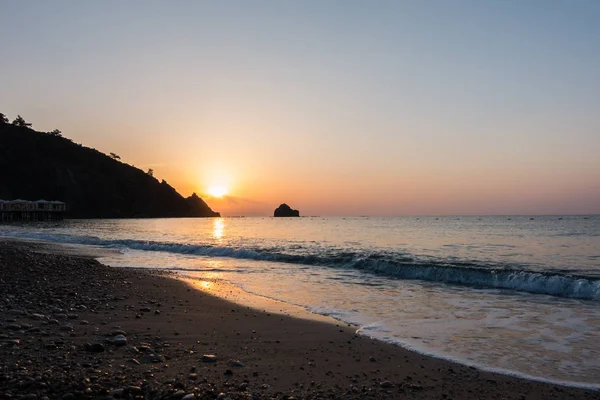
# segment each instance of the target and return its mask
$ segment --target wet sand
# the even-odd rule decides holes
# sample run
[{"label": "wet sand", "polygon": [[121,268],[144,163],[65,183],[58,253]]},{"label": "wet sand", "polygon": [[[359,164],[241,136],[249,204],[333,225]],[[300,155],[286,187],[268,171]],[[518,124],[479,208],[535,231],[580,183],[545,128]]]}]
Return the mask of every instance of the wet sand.
[{"label": "wet sand", "polygon": [[253,308],[228,301],[247,302],[243,292],[217,282],[184,281],[167,274],[105,266],[91,258],[98,255],[31,242],[17,242],[0,239],[0,398],[50,399],[115,398],[332,399],[599,399],[600,392],[535,382],[487,372],[426,356],[355,334],[355,328],[334,323],[331,319],[311,316],[299,309],[266,300],[264,304],[252,301]]}]

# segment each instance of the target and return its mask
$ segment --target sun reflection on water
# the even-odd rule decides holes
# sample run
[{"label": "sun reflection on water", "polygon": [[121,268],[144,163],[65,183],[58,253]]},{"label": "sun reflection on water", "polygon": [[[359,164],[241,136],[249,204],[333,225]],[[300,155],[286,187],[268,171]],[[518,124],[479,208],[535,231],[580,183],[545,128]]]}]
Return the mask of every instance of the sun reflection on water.
[{"label": "sun reflection on water", "polygon": [[224,234],[225,224],[224,220],[221,218],[216,218],[218,219],[214,219],[213,226],[213,237],[216,239],[222,239]]}]

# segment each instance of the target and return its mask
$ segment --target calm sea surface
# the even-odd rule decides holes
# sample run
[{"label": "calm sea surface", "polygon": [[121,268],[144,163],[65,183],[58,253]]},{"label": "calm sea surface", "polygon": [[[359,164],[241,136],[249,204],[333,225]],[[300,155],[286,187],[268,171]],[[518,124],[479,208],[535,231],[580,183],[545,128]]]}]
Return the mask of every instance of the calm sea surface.
[{"label": "calm sea surface", "polygon": [[600,216],[503,217],[300,218],[296,219],[252,218],[110,220],[79,220],[21,225],[0,225],[0,236],[28,238],[113,248],[120,251],[102,261],[112,266],[169,269],[207,280],[221,279],[230,282],[251,293],[303,306],[312,311],[360,326],[360,333],[423,352],[477,366],[542,379],[600,387]]}]

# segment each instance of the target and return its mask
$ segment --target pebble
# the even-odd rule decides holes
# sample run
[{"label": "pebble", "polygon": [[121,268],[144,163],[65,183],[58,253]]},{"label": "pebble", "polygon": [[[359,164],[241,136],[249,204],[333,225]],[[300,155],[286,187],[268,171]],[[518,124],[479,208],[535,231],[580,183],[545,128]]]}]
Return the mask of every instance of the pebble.
[{"label": "pebble", "polygon": [[196,399],[196,396],[192,393],[188,394],[185,394],[187,395],[183,396],[181,400],[192,400]]},{"label": "pebble", "polygon": [[166,361],[164,357],[156,354],[146,354],[141,357],[140,360],[143,363],[162,363]]},{"label": "pebble", "polygon": [[129,386],[124,389],[124,393],[130,393],[137,394],[142,392],[141,388],[138,386]]},{"label": "pebble", "polygon": [[45,348],[49,350],[53,350],[58,348],[56,344],[52,341],[50,341],[45,344]]},{"label": "pebble", "polygon": [[380,383],[380,387],[385,388],[389,388],[394,387],[394,384],[392,382],[388,381],[384,381]]},{"label": "pebble", "polygon": [[97,343],[91,344],[88,343],[84,345],[84,348],[88,351],[95,353],[105,352],[105,347],[104,345],[100,343]]},{"label": "pebble", "polygon": [[127,344],[127,339],[124,335],[120,334],[119,334],[111,338],[111,343],[117,346],[123,346]]},{"label": "pebble", "polygon": [[217,361],[217,357],[214,355],[210,354],[206,354],[204,355],[203,355],[201,360],[202,362],[213,363]]},{"label": "pebble", "polygon": [[228,361],[228,365],[232,367],[236,367],[240,368],[245,366],[244,365],[241,361],[237,360],[234,360],[232,359]]},{"label": "pebble", "polygon": [[137,360],[133,358],[134,359],[131,359],[127,360],[128,363],[136,365],[140,365],[140,362]]}]

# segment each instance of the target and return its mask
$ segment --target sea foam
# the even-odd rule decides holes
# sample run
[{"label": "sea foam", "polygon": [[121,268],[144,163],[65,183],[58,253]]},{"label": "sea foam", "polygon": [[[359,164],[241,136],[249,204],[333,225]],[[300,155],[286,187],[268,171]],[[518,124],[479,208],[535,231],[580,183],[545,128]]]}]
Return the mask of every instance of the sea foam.
[{"label": "sea foam", "polygon": [[517,268],[513,265],[487,265],[479,263],[456,262],[434,259],[419,260],[407,254],[398,254],[382,251],[369,253],[346,251],[322,251],[318,253],[288,254],[277,248],[263,248],[223,247],[206,244],[197,244],[136,240],[131,239],[109,240],[87,235],[47,234],[22,232],[12,232],[9,236],[66,243],[92,245],[113,248],[126,248],[145,251],[153,251],[212,257],[221,257],[297,264],[316,265],[326,267],[357,270],[389,277],[395,279],[408,279],[478,287],[485,287],[511,290],[587,300],[600,301],[600,279],[556,272],[541,272]]}]

